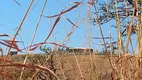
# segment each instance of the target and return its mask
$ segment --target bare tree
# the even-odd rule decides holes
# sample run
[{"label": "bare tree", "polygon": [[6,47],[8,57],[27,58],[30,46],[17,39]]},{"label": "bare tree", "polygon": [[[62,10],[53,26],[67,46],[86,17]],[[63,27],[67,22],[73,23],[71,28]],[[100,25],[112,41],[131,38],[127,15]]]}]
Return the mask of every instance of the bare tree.
[{"label": "bare tree", "polygon": [[[129,26],[128,24],[129,24],[132,22],[130,21],[132,16],[134,16],[135,17],[134,22],[134,24],[132,24],[132,28],[133,26],[131,33],[131,34],[135,34],[136,30],[137,32],[136,27],[135,29],[137,22],[136,24],[137,20],[136,22],[137,18],[136,20],[137,17],[135,16],[139,16],[141,13],[140,8],[139,10],[140,6],[140,2],[141,4],[140,0],[138,2],[138,8],[137,10],[135,6],[137,6],[133,4],[136,3],[132,0],[124,1],[125,0],[121,0],[115,1],[117,0],[112,0],[108,3],[101,3],[97,4],[101,7],[99,7],[99,11],[94,13],[94,14],[98,14],[98,16],[99,14],[98,19],[94,18],[93,17],[94,23],[95,24],[99,22],[100,24],[104,24],[112,20],[117,20],[116,17],[117,19],[116,15],[117,16],[119,17],[121,29],[122,29],[121,32],[123,36],[126,36],[126,32]],[[113,27],[116,27],[116,25],[113,25]],[[138,15],[135,14],[139,13],[138,14]],[[141,23],[139,22],[138,22],[139,24]],[[115,6],[116,5],[118,6]]]}]

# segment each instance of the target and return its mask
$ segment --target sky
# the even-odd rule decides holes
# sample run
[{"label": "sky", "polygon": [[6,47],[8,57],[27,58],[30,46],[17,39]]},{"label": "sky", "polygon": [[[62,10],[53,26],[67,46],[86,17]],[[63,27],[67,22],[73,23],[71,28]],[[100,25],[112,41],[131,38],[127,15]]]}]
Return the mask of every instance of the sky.
[{"label": "sky", "polygon": [[[73,23],[76,23],[82,19],[84,19],[83,20],[74,31],[70,38],[68,42],[67,40],[63,43],[69,47],[88,47],[88,43],[87,41],[88,39],[87,34],[88,36],[87,30],[92,33],[88,33],[91,35],[89,38],[91,39],[91,48],[96,48],[100,49],[100,46],[95,44],[103,43],[100,41],[102,40],[96,40],[92,39],[91,36],[95,36],[97,37],[101,37],[99,32],[98,27],[91,24],[89,30],[87,29],[89,26],[87,23],[87,12],[88,6],[86,5],[87,1],[88,0],[48,0],[46,7],[43,14],[45,16],[54,15],[60,13],[64,6],[70,3],[71,2],[78,2],[83,1],[83,4],[79,6],[71,11],[61,16],[61,20],[59,22],[56,26],[52,34],[48,40],[46,41],[49,42],[53,42],[60,43],[67,35],[67,33],[69,33],[72,27],[72,24],[64,18],[66,18],[70,19]],[[0,11],[0,34],[7,34],[13,37],[15,33],[15,32],[20,24],[30,3],[31,0],[17,0],[18,3],[20,3],[21,7],[12,0],[0,0],[0,6],[1,4]],[[22,28],[19,33],[19,34],[15,40],[22,41],[24,42],[17,45],[21,48],[24,48],[24,46],[29,46],[31,42],[34,31],[41,11],[45,0],[35,0],[25,21],[23,25],[22,24]],[[43,42],[49,33],[50,30],[54,23],[56,18],[50,18],[42,17],[41,21],[38,28],[36,36],[34,40],[34,44],[38,43]],[[109,26],[108,25],[108,24],[104,25],[103,30],[104,36],[109,36],[108,29],[109,28],[104,26]],[[113,32],[112,36],[115,36],[116,34],[117,33],[113,30],[111,31]],[[74,5],[72,4],[71,4],[67,6],[67,9]],[[0,37],[0,39],[8,39],[6,38]],[[48,44],[47,46],[53,46],[49,44]],[[38,2],[37,6],[36,4]],[[35,8],[34,5],[36,5]]]}]

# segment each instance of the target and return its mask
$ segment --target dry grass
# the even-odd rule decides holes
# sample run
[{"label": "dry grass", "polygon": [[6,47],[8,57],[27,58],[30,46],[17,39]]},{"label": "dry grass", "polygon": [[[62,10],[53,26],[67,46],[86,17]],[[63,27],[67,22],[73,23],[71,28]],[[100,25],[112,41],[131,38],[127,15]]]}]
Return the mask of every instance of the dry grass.
[{"label": "dry grass", "polygon": [[[113,78],[112,74],[114,74],[109,63],[107,56],[103,55],[92,55],[93,62],[90,64],[90,55],[76,55],[76,57],[78,60],[80,67],[80,71],[81,69],[82,76],[81,75],[76,61],[74,55],[56,55],[53,60],[54,64],[52,67],[49,67],[50,64],[50,61],[46,62],[49,63],[48,66],[46,63],[46,67],[47,67],[53,70],[53,68],[52,68],[53,66],[56,73],[56,75],[62,80],[98,80],[113,80]],[[125,76],[126,80],[135,79],[139,79],[140,77],[140,75],[136,75],[139,70],[137,70],[137,63],[135,63],[137,58],[130,55],[131,56],[127,56],[128,59],[122,62],[126,62],[124,69],[125,71]],[[41,54],[43,55],[36,54],[34,55],[30,55],[28,59],[27,64],[34,65],[43,65],[44,62],[47,56],[48,55]],[[118,56],[114,56],[112,57],[113,63],[116,63],[115,67],[116,73],[115,71],[116,77],[116,79],[119,80],[120,76],[121,76],[119,70],[120,69],[121,69],[120,61],[121,61]],[[11,77],[15,80],[21,75],[19,74],[22,68],[22,67],[19,66],[19,67],[20,68],[12,66],[14,67],[7,67],[7,70],[11,72],[9,74],[13,76]],[[37,69],[27,68],[25,70],[24,68],[24,73],[22,79],[20,80],[28,80],[33,76],[34,72],[36,72]],[[56,79],[55,77],[49,78],[49,76],[47,72],[39,70],[39,71],[35,76],[33,79],[36,80],[40,80],[40,77],[38,76],[41,76],[41,80],[43,78],[45,78],[49,80]],[[24,55],[16,55],[12,57],[12,62],[20,63],[23,62],[23,61],[25,57]],[[93,63],[93,67],[92,64],[92,63]],[[83,76],[83,78],[81,77]]]}]

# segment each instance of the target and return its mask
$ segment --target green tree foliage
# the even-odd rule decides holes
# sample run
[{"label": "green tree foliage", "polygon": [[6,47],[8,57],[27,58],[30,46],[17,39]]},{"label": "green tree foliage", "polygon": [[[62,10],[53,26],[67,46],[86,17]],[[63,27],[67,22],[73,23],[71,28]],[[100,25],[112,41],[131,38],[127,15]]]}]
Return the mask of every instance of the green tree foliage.
[{"label": "green tree foliage", "polygon": [[45,54],[50,54],[52,50],[51,47],[47,47],[45,44],[45,46],[41,46],[40,49],[41,51],[47,53]]}]

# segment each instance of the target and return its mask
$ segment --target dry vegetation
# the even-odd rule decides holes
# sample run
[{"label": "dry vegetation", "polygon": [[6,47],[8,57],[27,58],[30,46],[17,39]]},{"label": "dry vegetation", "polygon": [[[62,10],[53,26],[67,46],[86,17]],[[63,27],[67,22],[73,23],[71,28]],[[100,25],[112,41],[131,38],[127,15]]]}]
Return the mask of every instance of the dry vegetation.
[{"label": "dry vegetation", "polygon": [[[131,4],[126,1],[121,0],[109,2],[106,0],[102,3],[99,4],[99,0],[89,0],[86,2],[72,2],[68,4],[57,14],[49,16],[44,16],[43,13],[47,4],[48,0],[45,0],[38,20],[34,30],[31,42],[29,46],[23,49],[19,48],[17,43],[21,41],[16,40],[17,35],[19,34],[27,17],[30,10],[33,5],[34,0],[31,0],[28,8],[14,36],[11,36],[7,34],[1,34],[0,32],[0,37],[5,37],[10,39],[8,40],[4,39],[0,40],[0,45],[6,46],[8,48],[7,51],[3,51],[3,47],[0,48],[1,55],[0,58],[0,80],[142,80],[142,25],[141,2],[138,0],[133,1]],[[99,33],[102,37],[94,37],[94,39],[100,39],[103,43],[104,51],[104,55],[100,55],[93,53],[87,55],[81,54],[83,55],[68,54],[67,52],[63,52],[60,54],[57,52],[60,47],[67,48],[67,45],[62,45],[65,41],[69,41],[69,39],[74,31],[78,26],[78,25],[82,24],[83,18],[74,23],[69,18],[64,18],[73,26],[71,29],[66,35],[62,41],[58,43],[54,42],[48,42],[48,40],[51,36],[57,25],[60,21],[63,15],[69,13],[80,6],[85,4],[88,10],[86,12],[87,16],[86,20],[87,24],[86,33],[87,31],[87,43],[89,48],[92,46],[91,41],[90,37],[92,37],[91,33],[92,27],[97,26]],[[55,20],[50,30],[48,35],[42,35],[46,37],[45,40],[36,44],[33,44],[40,22],[43,17],[46,18],[54,18]],[[49,49],[45,52],[50,54],[39,54],[31,55],[30,53],[35,50],[40,48],[43,44],[50,44],[54,45],[54,49],[48,52]],[[11,49],[14,49],[19,52],[26,50],[25,55],[17,55],[11,56],[10,53]],[[117,23],[115,25],[114,23],[117,36],[113,36],[112,35],[110,21],[112,20]],[[110,37],[105,37],[102,28],[104,23],[108,24],[107,28],[109,29],[108,33]],[[17,0],[12,0],[20,7],[22,3],[20,4]],[[115,37],[118,39],[113,42],[111,37]],[[132,35],[136,35],[136,39],[134,40],[132,39]],[[135,40],[136,46],[136,47],[132,45]],[[124,27],[124,31],[120,30]],[[2,52],[6,52],[4,56]],[[91,12],[94,12],[92,17]],[[93,52],[97,51],[95,48]],[[93,26],[89,25],[93,23]],[[106,39],[110,39],[107,42]],[[98,45],[93,45],[94,47]],[[46,50],[46,48],[42,50]]]},{"label": "dry vegetation", "polygon": [[[39,65],[43,65],[55,72],[58,77],[62,80],[113,80],[113,74],[114,74],[107,56],[103,55],[70,55],[66,54],[62,55],[55,55],[53,60],[50,60],[46,62],[48,64],[44,64],[47,57],[47,55],[45,54],[33,54],[35,55],[30,55],[27,61],[27,64],[30,65],[34,66]],[[24,68],[24,73],[22,79],[23,80],[31,79],[31,78],[35,73],[37,70],[36,76],[33,77],[34,80],[56,80],[56,77],[55,77],[51,74],[47,72],[39,70],[40,69],[27,68],[25,70]],[[132,79],[132,80],[135,79],[142,77],[139,75],[135,75],[137,72],[137,61],[135,57],[133,56],[127,56],[128,60],[124,60],[125,65],[124,69],[128,72],[124,74],[127,80]],[[119,69],[121,69],[121,65],[118,64],[122,63],[118,60],[120,60],[118,56],[113,56],[111,59],[113,63],[115,63],[116,76],[116,80],[119,80],[121,75],[118,75],[122,73],[120,73]],[[16,67],[16,69],[13,65],[13,67],[8,67],[7,69],[9,72],[10,70],[9,75],[12,75],[12,79],[17,80],[17,76],[18,78],[20,75],[21,69],[20,67]],[[15,55],[11,57],[12,59],[10,60],[14,63],[22,63],[25,58],[25,55]]]}]

